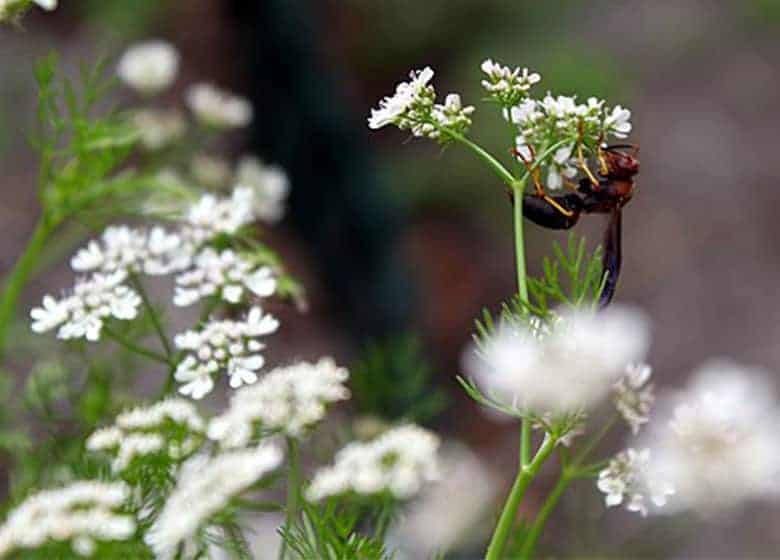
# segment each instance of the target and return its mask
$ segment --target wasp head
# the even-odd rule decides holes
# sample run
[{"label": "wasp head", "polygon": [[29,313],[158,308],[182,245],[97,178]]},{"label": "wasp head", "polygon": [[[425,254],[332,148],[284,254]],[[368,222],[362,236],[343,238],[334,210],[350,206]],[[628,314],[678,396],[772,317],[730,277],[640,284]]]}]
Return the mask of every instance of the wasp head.
[{"label": "wasp head", "polygon": [[610,146],[604,149],[603,154],[608,173],[608,177],[616,179],[630,179],[639,172],[639,161],[636,157],[637,148],[633,146],[633,153],[631,154],[620,150],[626,146]]}]

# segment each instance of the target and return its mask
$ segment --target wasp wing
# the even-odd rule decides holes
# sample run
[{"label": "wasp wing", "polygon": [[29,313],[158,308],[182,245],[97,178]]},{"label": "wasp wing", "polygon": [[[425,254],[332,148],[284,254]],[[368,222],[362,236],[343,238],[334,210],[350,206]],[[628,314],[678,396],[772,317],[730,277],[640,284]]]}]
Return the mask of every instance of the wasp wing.
[{"label": "wasp wing", "polygon": [[622,255],[622,245],[621,232],[622,212],[620,207],[616,207],[611,214],[605,235],[604,242],[603,269],[606,276],[603,289],[600,295],[599,302],[599,307],[604,308],[610,303],[616,290],[619,275],[621,267]]}]

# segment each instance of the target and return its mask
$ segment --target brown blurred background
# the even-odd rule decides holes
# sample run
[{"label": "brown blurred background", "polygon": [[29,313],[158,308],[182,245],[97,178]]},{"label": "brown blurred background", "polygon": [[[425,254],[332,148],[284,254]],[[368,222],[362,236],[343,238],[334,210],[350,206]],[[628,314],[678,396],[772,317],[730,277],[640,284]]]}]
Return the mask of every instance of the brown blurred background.
[{"label": "brown blurred background", "polygon": [[[655,321],[652,361],[660,386],[680,385],[691,368],[710,356],[723,355],[780,372],[780,299],[775,297],[780,272],[777,134],[780,122],[780,0],[531,1],[467,0],[390,1],[65,0],[54,14],[32,13],[24,21],[25,32],[0,28],[0,224],[0,269],[7,271],[30,232],[35,216],[35,159],[24,138],[33,121],[32,61],[54,48],[69,66],[101,52],[118,53],[131,41],[164,36],[182,51],[182,72],[171,98],[172,104],[192,81],[210,80],[250,96],[257,110],[254,127],[227,147],[235,153],[252,152],[289,170],[293,186],[290,213],[272,238],[312,296],[313,306],[306,318],[286,317],[275,358],[331,353],[348,363],[368,340],[409,331],[418,332],[436,372],[437,383],[453,396],[450,409],[439,419],[439,428],[468,442],[510,469],[514,460],[514,429],[485,418],[461,395],[454,381],[460,355],[481,309],[506,299],[514,287],[510,207],[500,185],[486,168],[458,147],[443,150],[390,129],[370,134],[365,122],[369,109],[412,68],[433,65],[440,95],[455,90],[478,109],[472,135],[496,153],[505,154],[511,143],[491,106],[481,105],[479,62],[488,57],[540,71],[544,90],[605,97],[633,109],[634,141],[641,146],[640,191],[625,211],[623,274],[616,299],[641,304]],[[569,556],[780,557],[780,507],[756,506],[738,518],[701,525],[681,536],[659,520],[646,522],[601,508],[591,488],[583,488],[558,513],[551,532],[559,550]],[[68,286],[71,276],[63,266],[29,286],[22,310],[46,292]],[[551,235],[528,225],[530,273],[549,250]],[[581,517],[591,511],[593,535],[574,533],[569,519]],[[593,217],[581,230],[597,243],[601,224]],[[646,543],[666,539],[672,552],[653,552]]]}]

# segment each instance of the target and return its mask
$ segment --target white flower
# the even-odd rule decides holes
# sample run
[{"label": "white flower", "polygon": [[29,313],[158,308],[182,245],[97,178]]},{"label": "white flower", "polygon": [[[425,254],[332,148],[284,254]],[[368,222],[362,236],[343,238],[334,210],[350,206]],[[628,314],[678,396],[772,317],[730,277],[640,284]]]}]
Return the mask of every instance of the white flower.
[{"label": "white flower", "polygon": [[648,382],[652,373],[652,368],[646,364],[631,363],[627,366],[624,375],[614,384],[613,393],[613,401],[617,410],[629,425],[633,433],[637,434],[641,426],[649,421],[649,414],[655,399],[653,385]]},{"label": "white flower", "polygon": [[630,123],[631,111],[618,105],[616,105],[604,120],[604,129],[613,135],[617,138],[626,138],[631,131],[632,127],[631,123]]},{"label": "white flower", "polygon": [[130,499],[130,489],[123,483],[106,483],[94,481],[77,481],[61,488],[42,491],[32,495],[10,512],[0,530],[0,556],[4,557],[14,551],[21,549],[33,549],[41,546],[49,541],[70,542],[75,552],[81,554],[94,549],[94,541],[120,541],[130,539],[135,532],[136,526],[133,517],[116,512]]},{"label": "white flower", "polygon": [[213,419],[208,427],[208,437],[219,442],[224,447],[238,447],[248,445],[253,435],[253,429],[256,423],[264,430],[282,432],[288,436],[300,438],[313,426],[324,418],[327,405],[349,397],[349,392],[344,384],[349,376],[346,369],[337,367],[332,359],[324,358],[315,363],[302,362],[273,370],[255,385],[243,388],[232,395],[229,409]]},{"label": "white flower", "polygon": [[599,473],[597,488],[605,494],[605,502],[608,508],[619,505],[627,499],[626,508],[630,511],[639,512],[642,516],[646,516],[648,511],[648,500],[658,507],[662,507],[666,505],[668,497],[676,494],[673,486],[668,483],[652,479],[648,472],[650,464],[650,449],[644,449],[639,451],[629,448],[615,456],[610,462],[608,466]]},{"label": "white flower", "polygon": [[251,104],[245,99],[222,90],[210,84],[200,83],[190,87],[186,96],[186,102],[197,119],[207,126],[218,128],[236,128],[248,125],[253,117],[253,110]]},{"label": "white flower", "polygon": [[140,295],[123,283],[128,275],[123,269],[109,274],[96,273],[89,278],[77,280],[72,295],[57,300],[48,295],[43,298],[43,306],[32,309],[30,314],[33,321],[32,330],[38,334],[59,327],[57,335],[60,339],[84,338],[89,341],[98,341],[105,319],[112,318],[123,320],[130,320],[136,317],[141,303]]},{"label": "white flower", "polygon": [[227,452],[213,457],[202,455],[194,457],[184,464],[178,474],[176,485],[166,502],[160,514],[144,537],[145,542],[152,548],[158,560],[169,560],[175,557],[179,544],[190,539],[207,526],[210,518],[226,506],[229,500],[278,467],[282,459],[282,454],[276,447],[262,446],[257,448]]},{"label": "white flower", "polygon": [[194,452],[202,441],[205,428],[205,422],[191,402],[178,398],[168,398],[152,405],[139,407],[123,412],[117,417],[114,425],[98,429],[86,440],[86,448],[90,451],[101,451],[113,456],[112,471],[117,474],[125,471],[132,463],[135,458],[164,453],[175,459],[180,459]]},{"label": "white flower", "polygon": [[[31,5],[29,0],[0,0],[0,23],[7,21],[12,21],[23,13]],[[41,8],[50,11],[54,10],[57,6],[57,0],[32,0],[32,3],[36,4]]]},{"label": "white flower", "polygon": [[538,329],[521,329],[506,325],[484,343],[479,352],[468,352],[465,363],[466,371],[496,397],[523,412],[532,412],[539,416],[565,414],[589,408],[606,396],[615,380],[622,374],[626,364],[643,358],[649,343],[648,324],[643,314],[632,308],[613,306],[599,313],[582,310],[562,314],[548,335],[539,337]]},{"label": "white flower", "polygon": [[488,93],[505,106],[513,105],[525,97],[532,86],[541,80],[540,75],[525,68],[519,68],[511,69],[487,58],[481,65],[481,69],[487,75],[488,79],[482,81],[482,85]]},{"label": "white flower", "polygon": [[58,0],[33,0],[33,2],[43,9],[48,11],[52,11],[57,8],[58,4]]},{"label": "white flower", "polygon": [[177,366],[174,376],[177,381],[184,383],[179,389],[180,393],[199,399],[212,390],[214,384],[213,377],[222,370],[228,375],[230,387],[237,388],[244,384],[251,384],[257,381],[257,372],[266,364],[261,352],[266,346],[255,339],[275,332],[280,324],[273,316],[264,314],[259,307],[253,307],[243,321],[224,320],[210,321],[198,330],[190,330],[176,336],[174,342],[178,349],[186,351],[185,357]]},{"label": "white flower", "polygon": [[289,179],[281,167],[273,165],[266,165],[255,157],[245,156],[239,162],[236,174],[236,184],[244,188],[249,188],[253,190],[253,205],[254,213],[262,220],[269,223],[274,223],[281,219],[284,213],[285,205],[290,189]]},{"label": "white flower", "polygon": [[212,239],[221,234],[234,235],[241,227],[250,223],[255,219],[254,207],[255,203],[255,192],[249,187],[237,186],[229,198],[218,197],[211,194],[205,194],[194,204],[188,210],[185,217],[186,225],[182,234],[194,245],[199,245]]},{"label": "white flower", "polygon": [[100,271],[104,273],[125,272],[140,272],[151,275],[163,275],[182,270],[191,264],[190,247],[176,234],[170,233],[157,225],[149,231],[122,226],[109,226],[102,234],[100,241],[90,241],[86,247],[79,250],[71,260],[71,267],[78,272]]},{"label": "white flower", "polygon": [[654,427],[647,439],[653,455],[654,470],[674,485],[677,491],[675,502],[679,509],[696,509],[706,514],[732,509],[751,499],[777,498],[780,487],[780,444],[777,437],[780,432],[780,415],[770,375],[763,370],[741,366],[728,361],[718,360],[705,364],[694,375],[687,388],[670,399],[675,405],[670,419]]},{"label": "white flower", "polygon": [[132,113],[132,123],[139,132],[141,145],[147,150],[156,151],[168,147],[183,136],[186,130],[186,123],[181,113],[176,110],[143,109]]},{"label": "white flower", "polygon": [[402,82],[397,85],[395,93],[391,96],[386,97],[380,101],[378,109],[372,109],[368,121],[370,129],[377,129],[390,124],[395,124],[403,128],[410,128],[412,124],[405,121],[415,121],[427,115],[432,107],[435,95],[432,86],[427,85],[434,76],[434,72],[430,67],[426,67],[422,70],[410,72],[410,82]]},{"label": "white flower", "polygon": [[179,61],[179,55],[176,49],[168,42],[161,40],[154,40],[134,45],[127,49],[118,63],[117,72],[121,80],[130,87],[145,95],[155,94],[169,87],[174,80],[178,71]]},{"label": "white flower", "polygon": [[[463,134],[467,131],[471,124],[471,120],[470,116],[475,110],[473,106],[463,106],[459,95],[455,93],[451,93],[446,96],[444,105],[436,104],[431,111],[431,117],[437,122],[440,127],[445,127],[452,131]],[[437,129],[425,135],[436,140],[440,138],[441,134]],[[445,135],[444,139],[449,138]]]},{"label": "white flower", "polygon": [[549,189],[554,191],[562,188],[564,183],[564,179],[573,179],[577,174],[577,169],[571,163],[571,157],[574,146],[572,144],[559,148],[554,152],[549,170],[547,185]]},{"label": "white flower", "polygon": [[391,430],[367,443],[353,442],[339,451],[332,466],[321,469],[315,475],[307,492],[307,498],[311,501],[319,501],[328,497],[350,492],[367,495],[388,492],[398,499],[407,499],[419,492],[425,483],[437,480],[439,476],[439,463],[437,454],[440,442],[435,434],[413,425],[406,425]]},{"label": "white flower", "polygon": [[206,248],[195,257],[192,268],[179,275],[176,279],[177,286],[173,301],[176,306],[188,306],[205,297],[215,296],[234,304],[241,302],[246,292],[262,299],[275,294],[277,283],[272,271],[269,267],[257,266],[242,258],[230,249],[217,253],[213,248]]}]

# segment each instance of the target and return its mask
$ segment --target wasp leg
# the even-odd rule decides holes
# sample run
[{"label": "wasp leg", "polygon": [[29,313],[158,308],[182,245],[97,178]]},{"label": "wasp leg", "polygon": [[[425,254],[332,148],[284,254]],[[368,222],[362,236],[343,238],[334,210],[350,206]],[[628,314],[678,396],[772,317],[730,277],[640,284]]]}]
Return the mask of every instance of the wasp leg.
[{"label": "wasp leg", "polygon": [[[529,194],[523,196],[523,215],[531,221],[542,227],[559,230],[572,228],[577,222],[582,208],[582,202],[579,196],[570,194],[555,197],[541,196]],[[551,204],[551,199],[556,205]]]},{"label": "wasp leg", "polygon": [[622,216],[621,208],[615,208],[611,214],[604,241],[604,253],[602,261],[605,276],[604,285],[599,298],[599,308],[603,309],[610,303],[615,293],[621,268],[622,254],[621,226]]}]

